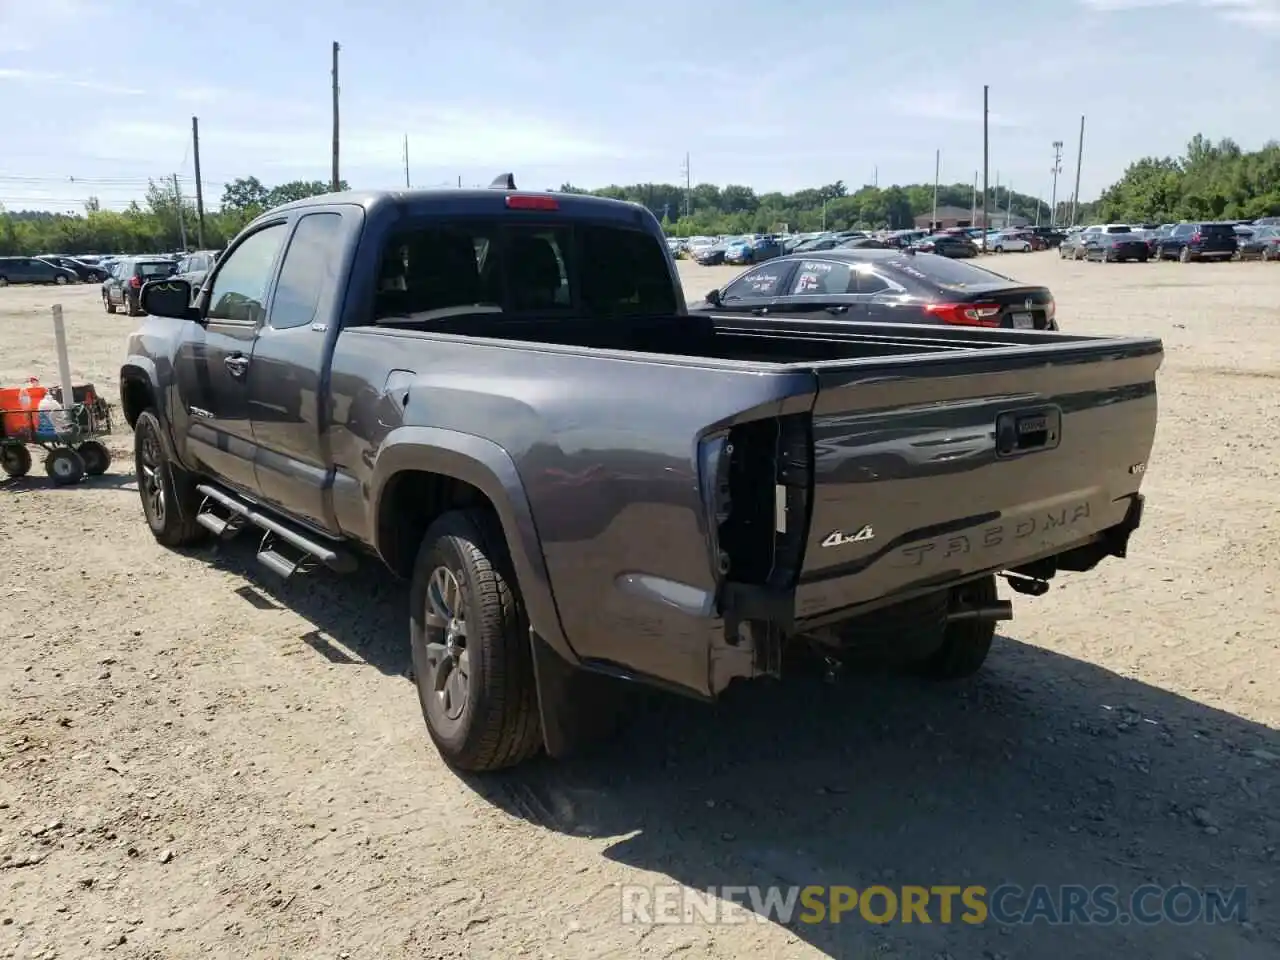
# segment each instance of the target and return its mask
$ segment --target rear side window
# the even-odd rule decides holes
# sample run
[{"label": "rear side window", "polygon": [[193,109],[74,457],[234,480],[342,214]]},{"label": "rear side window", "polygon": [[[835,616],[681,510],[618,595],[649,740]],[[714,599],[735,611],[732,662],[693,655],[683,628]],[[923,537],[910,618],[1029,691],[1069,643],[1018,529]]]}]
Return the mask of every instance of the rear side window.
[{"label": "rear side window", "polygon": [[152,262],[141,262],[136,265],[136,273],[141,277],[145,279],[168,276],[175,272],[175,264],[171,262],[165,262],[156,261]]},{"label": "rear side window", "polygon": [[1131,227],[1127,225],[1111,225],[1106,228],[1106,233],[1111,234],[1124,234],[1131,233],[1132,231]]},{"label": "rear side window", "polygon": [[802,261],[799,267],[790,294],[799,296],[812,295],[836,295],[851,292],[851,271],[848,264],[825,261]]},{"label": "rear side window", "polygon": [[287,329],[311,324],[322,297],[331,297],[336,281],[336,271],[342,234],[342,216],[337,213],[308,214],[300,219],[285,254],[267,322],[275,329]]},{"label": "rear side window", "polygon": [[1211,223],[1201,225],[1201,232],[1203,236],[1218,237],[1231,237],[1235,235],[1234,229],[1230,224]]},{"label": "rear side window", "polygon": [[646,233],[615,226],[588,223],[514,224],[508,221],[476,219],[443,224],[438,221],[395,235],[384,250],[374,305],[374,320],[429,319],[471,313],[533,314],[547,313],[580,316],[605,316],[671,314],[676,310],[675,292],[664,245]]},{"label": "rear side window", "polygon": [[988,286],[994,283],[1009,282],[1009,278],[984,268],[963,261],[939,256],[920,255],[897,257],[883,264],[894,271],[914,278],[950,287]]}]

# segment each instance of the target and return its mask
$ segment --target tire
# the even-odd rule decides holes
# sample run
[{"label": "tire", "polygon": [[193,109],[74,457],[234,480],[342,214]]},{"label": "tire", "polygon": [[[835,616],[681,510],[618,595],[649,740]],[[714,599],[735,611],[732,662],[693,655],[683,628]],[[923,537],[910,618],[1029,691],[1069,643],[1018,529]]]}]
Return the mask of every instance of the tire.
[{"label": "tire", "polygon": [[1179,252],[1178,257],[1179,262],[1184,263],[1190,263],[1192,258],[1188,247],[1184,246]]},{"label": "tire", "polygon": [[59,274],[55,276],[55,284],[61,286],[66,285],[68,281],[65,275]]},{"label": "tire", "polygon": [[6,475],[12,478],[19,478],[28,474],[32,465],[32,459],[30,453],[24,445],[12,443],[0,445],[0,467]]},{"label": "tire", "polygon": [[8,278],[4,276],[0,276],[0,288],[9,286]]},{"label": "tire", "polygon": [[1261,260],[1265,262],[1269,261],[1271,259],[1269,247],[1264,247],[1261,254]]},{"label": "tire", "polygon": [[104,290],[102,294],[102,299],[105,312],[109,314],[116,314],[116,306],[110,302],[109,296]]},{"label": "tire", "polygon": [[998,245],[994,247],[994,253],[1000,254],[1004,252],[1003,246]]},{"label": "tire", "polygon": [[155,539],[164,546],[175,548],[199,543],[207,537],[207,531],[195,521],[201,500],[193,477],[168,459],[163,441],[163,428],[154,411],[149,409],[140,414],[134,426],[135,442],[135,475],[146,521]]},{"label": "tire", "polygon": [[500,528],[490,513],[477,510],[449,512],[436,520],[427,531],[416,560],[410,590],[410,633],[415,680],[428,733],[445,761],[453,768],[474,772],[491,771],[513,766],[539,752],[542,742],[531,650],[526,621]]},{"label": "tire", "polygon": [[[936,680],[955,680],[971,676],[982,667],[990,651],[996,628],[995,621],[962,620],[948,623],[941,646],[917,666],[920,674]],[[991,604],[999,600],[995,576],[989,576],[960,588],[968,601],[976,605]]]},{"label": "tire", "polygon": [[45,469],[47,474],[57,486],[68,486],[79,482],[85,476],[85,463],[76,451],[68,447],[58,447],[51,451],[45,461]]},{"label": "tire", "polygon": [[122,306],[127,317],[135,317],[141,315],[140,308],[137,307],[126,289],[122,295]]},{"label": "tire", "polygon": [[91,476],[100,476],[106,472],[112,461],[111,454],[104,444],[94,440],[90,440],[82,443],[76,448],[83,461],[86,475]]}]

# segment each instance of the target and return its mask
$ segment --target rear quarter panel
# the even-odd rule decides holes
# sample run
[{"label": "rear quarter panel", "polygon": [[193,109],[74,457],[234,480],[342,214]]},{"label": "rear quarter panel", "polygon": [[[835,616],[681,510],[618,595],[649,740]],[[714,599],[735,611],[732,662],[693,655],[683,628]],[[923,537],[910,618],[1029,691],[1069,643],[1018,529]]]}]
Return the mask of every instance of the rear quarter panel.
[{"label": "rear quarter panel", "polygon": [[[429,426],[485,438],[505,449],[516,465],[523,489],[510,494],[528,498],[566,640],[579,658],[604,661],[708,693],[707,645],[713,626],[710,602],[714,584],[697,474],[696,445],[702,434],[740,419],[811,404],[813,377],[808,373],[764,374],[745,365],[699,366],[638,354],[623,356],[372,328],[344,330],[334,354],[332,380],[335,399],[330,440],[337,470],[365,488],[372,482],[380,444],[399,425]],[[401,371],[403,385],[386,391],[387,371]]]}]

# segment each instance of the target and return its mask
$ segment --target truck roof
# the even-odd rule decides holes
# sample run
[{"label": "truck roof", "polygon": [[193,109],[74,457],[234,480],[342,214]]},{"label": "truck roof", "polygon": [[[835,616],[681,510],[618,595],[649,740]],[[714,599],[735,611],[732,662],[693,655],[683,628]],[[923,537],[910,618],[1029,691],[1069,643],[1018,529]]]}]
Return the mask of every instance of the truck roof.
[{"label": "truck roof", "polygon": [[444,207],[462,213],[488,213],[501,214],[506,212],[505,198],[509,196],[529,197],[555,201],[561,213],[582,216],[618,216],[623,210],[629,214],[647,210],[642,204],[591,195],[488,187],[469,189],[446,188],[425,190],[403,190],[385,191],[357,190],[324,194],[289,202],[264,213],[258,219],[288,211],[335,204],[347,204],[361,207],[368,212],[385,207],[416,208]]}]

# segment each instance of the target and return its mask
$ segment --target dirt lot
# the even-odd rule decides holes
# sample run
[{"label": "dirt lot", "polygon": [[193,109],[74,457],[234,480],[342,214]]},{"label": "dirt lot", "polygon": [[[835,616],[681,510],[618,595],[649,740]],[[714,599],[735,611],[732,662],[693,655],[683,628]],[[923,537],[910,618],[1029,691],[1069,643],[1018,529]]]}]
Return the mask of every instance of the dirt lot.
[{"label": "dirt lot", "polygon": [[[427,741],[407,669],[404,589],[373,570],[347,581],[323,577],[280,587],[256,569],[246,545],[182,556],[155,546],[142,520],[124,427],[111,440],[119,460],[108,475],[73,489],[53,489],[42,475],[0,485],[1,631],[12,647],[0,669],[0,957],[655,957],[1252,958],[1280,954],[1275,885],[1280,877],[1280,432],[1280,268],[1273,264],[1082,265],[1038,254],[1007,256],[1000,268],[1054,288],[1064,329],[1163,336],[1161,432],[1146,483],[1149,513],[1128,560],[1064,578],[1042,601],[1022,599],[981,680],[948,690],[887,676],[740,689],[715,708],[656,696],[645,703],[626,734],[595,758],[468,781],[446,770]],[[850,914],[841,924],[622,925],[619,884],[981,884],[1248,885],[1247,924],[1067,926],[872,925]],[[103,314],[95,287],[0,290],[0,383],[34,374],[55,382],[49,304],[66,308],[74,372],[111,396],[129,320]],[[731,273],[693,267],[684,273],[691,296],[723,283]]]}]

